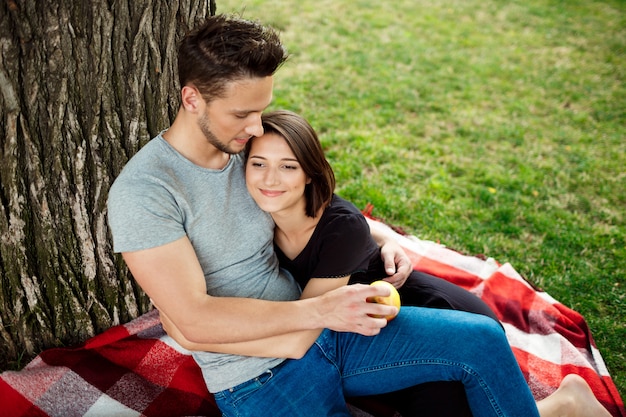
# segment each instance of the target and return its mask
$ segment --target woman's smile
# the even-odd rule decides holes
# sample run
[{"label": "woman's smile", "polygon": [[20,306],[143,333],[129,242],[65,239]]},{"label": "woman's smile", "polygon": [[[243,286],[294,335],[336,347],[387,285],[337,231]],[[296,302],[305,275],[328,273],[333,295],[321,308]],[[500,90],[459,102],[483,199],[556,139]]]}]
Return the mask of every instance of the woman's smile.
[{"label": "woman's smile", "polygon": [[285,192],[283,191],[278,190],[274,190],[260,189],[259,192],[263,195],[269,198],[282,196]]}]

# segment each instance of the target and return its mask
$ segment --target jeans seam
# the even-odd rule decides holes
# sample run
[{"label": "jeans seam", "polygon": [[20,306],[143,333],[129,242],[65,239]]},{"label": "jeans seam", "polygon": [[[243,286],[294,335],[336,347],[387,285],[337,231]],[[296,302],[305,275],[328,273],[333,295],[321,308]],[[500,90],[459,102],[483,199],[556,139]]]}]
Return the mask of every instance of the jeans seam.
[{"label": "jeans seam", "polygon": [[332,365],[341,377],[343,377],[343,374],[340,367],[339,367],[337,363],[326,351],[322,345],[318,342],[319,338],[314,343],[314,345],[318,348],[321,353]]}]

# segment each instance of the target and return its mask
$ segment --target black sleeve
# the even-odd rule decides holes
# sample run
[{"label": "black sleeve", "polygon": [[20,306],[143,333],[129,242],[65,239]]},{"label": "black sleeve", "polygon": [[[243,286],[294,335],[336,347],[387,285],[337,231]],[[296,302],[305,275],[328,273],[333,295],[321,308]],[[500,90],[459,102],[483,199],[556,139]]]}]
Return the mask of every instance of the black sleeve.
[{"label": "black sleeve", "polygon": [[364,217],[359,213],[344,213],[330,218],[319,238],[319,252],[317,258],[317,264],[311,274],[310,278],[327,278],[347,276],[358,272],[367,270],[372,245],[376,246],[371,236],[369,227]]}]

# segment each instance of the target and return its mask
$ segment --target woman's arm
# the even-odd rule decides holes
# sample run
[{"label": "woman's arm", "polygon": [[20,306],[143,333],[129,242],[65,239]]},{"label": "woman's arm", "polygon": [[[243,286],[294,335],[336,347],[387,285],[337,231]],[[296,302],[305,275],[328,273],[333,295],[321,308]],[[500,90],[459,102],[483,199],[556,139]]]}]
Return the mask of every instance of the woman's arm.
[{"label": "woman's arm", "polygon": [[310,279],[301,294],[301,299],[305,299],[319,296],[340,287],[348,284],[350,276],[344,276],[346,277],[332,278],[314,278]]}]

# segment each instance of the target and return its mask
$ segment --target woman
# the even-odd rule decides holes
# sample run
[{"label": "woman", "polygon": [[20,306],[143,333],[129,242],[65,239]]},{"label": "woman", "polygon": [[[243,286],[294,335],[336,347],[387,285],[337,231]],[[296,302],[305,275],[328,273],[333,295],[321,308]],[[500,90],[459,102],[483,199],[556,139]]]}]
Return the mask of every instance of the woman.
[{"label": "woman", "polygon": [[[265,134],[262,139],[252,139],[247,146],[247,185],[250,193],[260,207],[271,214],[277,226],[275,230],[275,247],[281,266],[289,271],[303,289],[302,298],[311,297],[345,283],[347,276],[350,283],[369,283],[387,277],[378,246],[369,236],[370,232],[364,217],[352,204],[333,194],[335,183],[334,174],[324,155],[315,133],[306,121],[293,114],[285,112],[276,112],[263,115]],[[404,391],[381,395],[378,400],[391,406],[405,415],[438,416],[471,416],[462,383],[445,381],[422,384]],[[403,305],[408,305],[459,310],[485,315],[499,321],[492,310],[480,299],[469,292],[449,282],[414,270],[409,278],[399,290]],[[284,171],[293,174],[284,177],[295,181],[293,192],[275,192],[266,186],[266,157],[254,151],[264,145],[260,141],[276,146],[268,141],[267,134],[278,134],[272,139],[295,152],[292,160],[287,159],[283,162],[298,162],[294,165],[284,164]],[[307,177],[304,184],[303,175]]]},{"label": "woman", "polygon": [[[276,111],[263,115],[264,135],[251,140],[246,147],[246,182],[250,194],[262,209],[270,213],[275,223],[275,243],[281,265],[291,273],[303,289],[302,298],[312,297],[346,284],[358,282],[365,283],[386,277],[377,244],[372,240],[366,220],[353,205],[334,194],[335,181],[333,172],[324,155],[315,131],[302,117],[288,111]],[[400,291],[404,306],[408,304],[464,310],[485,315],[497,320],[492,311],[475,296],[443,280],[415,272]],[[568,375],[558,391],[537,405],[541,416],[563,415],[590,416],[608,415],[595,398],[582,378]],[[412,395],[399,395],[392,398],[404,416],[425,415],[422,405],[403,400]],[[511,381],[522,376],[516,364],[510,370]],[[468,413],[461,404],[454,412],[448,409],[449,415],[464,415],[452,413]],[[438,385],[428,391],[436,395]],[[528,404],[529,410],[534,408],[534,404]]]}]

